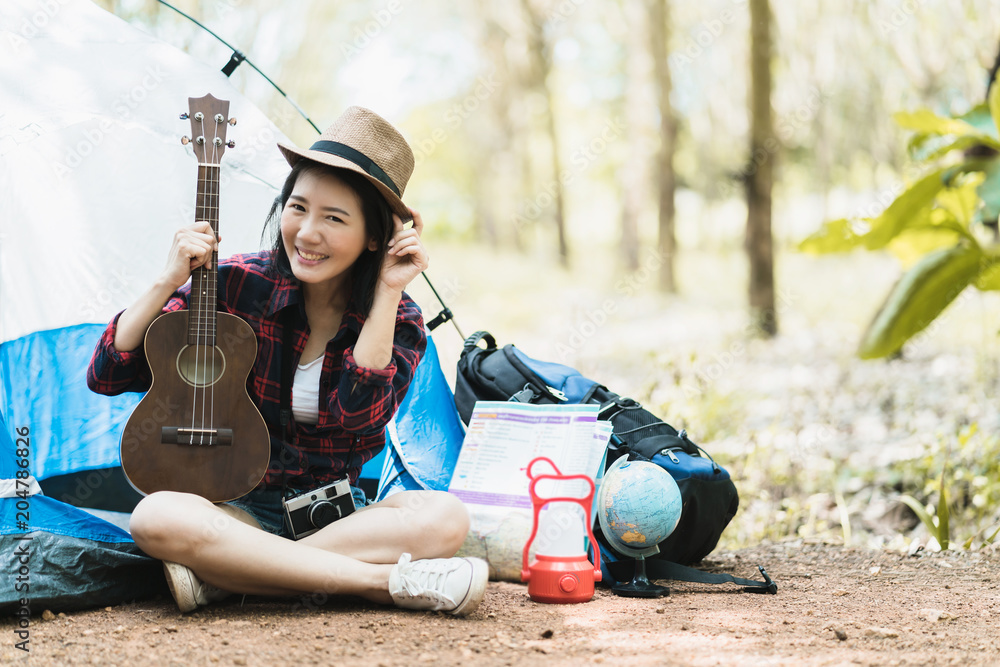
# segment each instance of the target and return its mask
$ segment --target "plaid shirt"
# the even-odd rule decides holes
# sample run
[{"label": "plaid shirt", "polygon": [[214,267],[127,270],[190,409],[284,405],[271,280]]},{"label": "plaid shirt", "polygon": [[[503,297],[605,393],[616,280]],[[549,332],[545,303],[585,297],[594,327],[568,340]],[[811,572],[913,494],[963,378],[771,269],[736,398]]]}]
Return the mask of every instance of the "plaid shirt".
[{"label": "plaid shirt", "polygon": [[[292,307],[294,327],[294,360],[297,364],[306,343],[309,331],[298,281],[280,278],[268,271],[270,252],[237,255],[219,262],[219,310],[239,316],[248,322],[256,334],[258,346],[257,358],[247,380],[247,392],[260,411],[271,435],[271,460],[262,484],[266,488],[282,488],[282,462],[288,487],[301,490],[313,489],[348,475],[354,485],[363,464],[375,456],[385,445],[385,427],[402,401],[427,344],[421,310],[405,292],[398,307],[391,363],[384,369],[359,368],[353,357],[353,348],[365,319],[350,306],[343,316],[338,334],[327,343],[320,382],[319,423],[313,424],[293,424],[297,442],[285,446],[279,417],[282,337],[281,310]],[[151,384],[151,373],[142,347],[129,353],[116,350],[113,345],[119,313],[107,327],[95,350],[87,374],[88,386],[95,392],[112,396],[128,391],[147,391]],[[190,283],[179,289],[163,308],[163,313],[187,308]]]}]

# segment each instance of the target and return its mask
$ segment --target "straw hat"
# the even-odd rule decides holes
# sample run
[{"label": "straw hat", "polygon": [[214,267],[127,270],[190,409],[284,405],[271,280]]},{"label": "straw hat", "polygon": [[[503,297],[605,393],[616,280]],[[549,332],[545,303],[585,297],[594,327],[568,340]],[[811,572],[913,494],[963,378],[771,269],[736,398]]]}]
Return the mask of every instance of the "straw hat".
[{"label": "straw hat", "polygon": [[334,167],[347,169],[358,173],[367,178],[383,195],[393,211],[405,221],[410,219],[411,215],[401,198],[414,166],[414,155],[402,135],[388,122],[373,112],[363,107],[353,106],[345,111],[320,137],[308,150],[278,143],[278,147],[291,166],[303,158]]}]

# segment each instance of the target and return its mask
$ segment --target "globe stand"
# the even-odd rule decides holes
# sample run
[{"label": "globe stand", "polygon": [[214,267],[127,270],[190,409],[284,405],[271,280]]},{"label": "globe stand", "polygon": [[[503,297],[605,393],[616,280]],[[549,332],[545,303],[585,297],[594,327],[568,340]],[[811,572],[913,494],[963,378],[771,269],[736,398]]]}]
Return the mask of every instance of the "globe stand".
[{"label": "globe stand", "polygon": [[635,572],[631,581],[627,583],[618,583],[612,586],[612,591],[617,595],[626,597],[653,598],[669,596],[670,592],[669,588],[651,583],[647,577],[644,556],[640,554],[635,557]]},{"label": "globe stand", "polygon": [[[652,545],[637,549],[635,544],[625,544],[613,528],[612,521],[608,514],[614,514],[609,495],[609,480],[614,480],[613,486],[617,492],[621,484],[620,471],[630,465],[627,456],[622,456],[609,466],[606,471],[598,493],[598,516],[601,533],[611,547],[618,552],[635,559],[634,575],[630,582],[612,584],[612,591],[619,596],[643,598],[656,598],[670,595],[669,588],[651,583],[647,576],[645,558],[659,553],[658,544],[668,537],[675,529],[681,515],[682,507],[680,492],[672,477],[661,468],[647,462],[634,462],[635,468],[649,467],[669,483],[668,487],[659,485],[665,497],[670,499],[670,503],[664,503],[660,509],[663,516],[673,515],[673,519],[668,528],[659,528],[655,534],[649,533],[647,542],[647,531],[641,531],[641,542]],[[614,520],[634,525],[616,516]]]}]

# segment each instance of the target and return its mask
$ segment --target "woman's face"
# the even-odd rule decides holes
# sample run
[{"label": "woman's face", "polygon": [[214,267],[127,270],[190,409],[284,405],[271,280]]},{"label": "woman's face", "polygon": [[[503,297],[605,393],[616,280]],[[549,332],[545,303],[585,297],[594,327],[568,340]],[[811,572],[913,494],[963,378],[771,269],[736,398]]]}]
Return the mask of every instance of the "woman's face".
[{"label": "woman's face", "polygon": [[377,250],[377,244],[367,233],[360,199],[353,189],[331,174],[308,169],[299,175],[281,214],[281,232],[285,250],[295,277],[304,283],[317,284],[346,276],[358,257],[367,250]]}]

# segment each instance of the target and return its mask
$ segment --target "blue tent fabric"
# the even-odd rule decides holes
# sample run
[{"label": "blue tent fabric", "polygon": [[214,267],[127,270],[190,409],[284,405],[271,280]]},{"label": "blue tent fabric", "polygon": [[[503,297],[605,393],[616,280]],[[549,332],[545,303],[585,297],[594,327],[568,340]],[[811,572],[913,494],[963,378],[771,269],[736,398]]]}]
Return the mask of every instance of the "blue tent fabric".
[{"label": "blue tent fabric", "polygon": [[[33,475],[39,480],[70,473],[118,466],[118,447],[123,424],[142,395],[134,393],[113,397],[100,396],[90,391],[86,384],[86,371],[96,343],[105,329],[105,325],[82,324],[63,328],[37,332],[0,344],[0,404],[3,408],[2,416],[11,425],[27,425],[33,429]],[[38,380],[25,382],[29,376]]]},{"label": "blue tent fabric", "polygon": [[427,349],[405,398],[394,421],[394,426],[388,429],[384,463],[376,499],[381,500],[401,490],[447,490],[464,438],[464,429],[455,407],[453,395],[442,371],[433,339],[429,335]]},{"label": "blue tent fabric", "polygon": [[[164,592],[165,582],[160,573],[160,563],[142,554],[127,532],[82,510],[44,495],[38,494],[26,497],[0,498],[3,521],[0,525],[0,561],[6,573],[19,573],[18,577],[10,576],[0,579],[0,614],[19,613],[26,599],[30,613],[37,614],[44,610],[69,611],[148,597]],[[15,440],[5,421],[0,416],[0,480],[16,479],[19,460],[27,460],[29,474],[34,457],[30,426],[14,433],[26,433],[27,439]],[[27,455],[19,457],[16,442]]]}]

